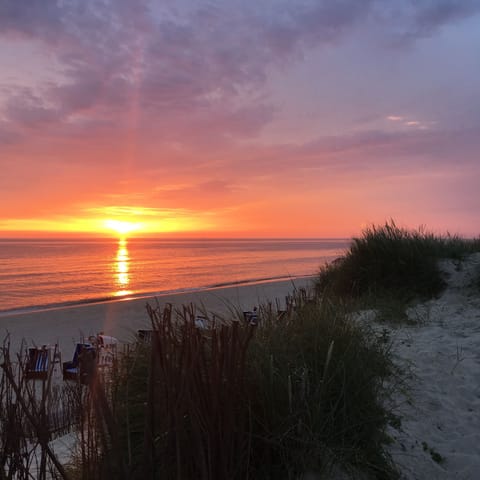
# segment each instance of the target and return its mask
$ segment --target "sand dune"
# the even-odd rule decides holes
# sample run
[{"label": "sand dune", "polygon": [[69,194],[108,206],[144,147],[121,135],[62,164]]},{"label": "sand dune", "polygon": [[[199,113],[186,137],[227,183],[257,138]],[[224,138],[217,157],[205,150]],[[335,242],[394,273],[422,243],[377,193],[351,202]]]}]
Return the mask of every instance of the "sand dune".
[{"label": "sand dune", "polygon": [[396,362],[410,373],[408,384],[409,390],[405,396],[398,397],[401,425],[398,430],[392,429],[389,433],[395,440],[389,451],[400,468],[404,479],[451,479],[474,480],[480,478],[480,285],[471,285],[475,277],[479,279],[480,267],[480,254],[474,254],[465,262],[444,261],[442,268],[449,286],[439,298],[419,305],[408,312],[411,319],[419,321],[419,325],[400,328],[392,332],[394,343],[394,357]]}]

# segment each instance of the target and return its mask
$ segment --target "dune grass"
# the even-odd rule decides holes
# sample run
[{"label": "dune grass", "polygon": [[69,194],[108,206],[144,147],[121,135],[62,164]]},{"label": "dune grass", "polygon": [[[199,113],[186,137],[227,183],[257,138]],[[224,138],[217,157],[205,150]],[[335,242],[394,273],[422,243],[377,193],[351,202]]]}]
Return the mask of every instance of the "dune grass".
[{"label": "dune grass", "polygon": [[255,453],[251,459],[253,478],[299,478],[306,472],[326,476],[321,478],[329,478],[329,469],[334,465],[339,465],[355,477],[359,471],[369,473],[371,478],[395,478],[396,474],[384,449],[384,430],[391,415],[385,407],[383,401],[386,394],[384,382],[394,371],[389,358],[389,344],[364,325],[352,321],[343,305],[325,301],[318,304],[306,304],[291,318],[265,320],[258,328],[250,349],[248,363],[250,379],[255,391],[252,397],[252,443]]},{"label": "dune grass", "polygon": [[382,226],[373,226],[364,230],[362,237],[353,239],[350,248],[343,258],[322,268],[316,282],[318,293],[346,297],[370,296],[374,298],[391,295],[406,301],[416,298],[428,298],[438,295],[445,286],[438,267],[438,261],[443,258],[460,259],[469,254],[480,250],[480,239],[470,240],[451,235],[439,236],[428,232],[423,229],[409,230],[397,226],[393,220]]},{"label": "dune grass", "polygon": [[384,430],[391,415],[384,406],[384,381],[393,372],[388,353],[389,345],[367,328],[351,321],[347,310],[340,304],[307,302],[298,298],[299,307],[279,316],[272,308],[261,308],[261,324],[253,326],[234,321],[215,329],[198,330],[191,318],[172,318],[172,309],[161,312],[149,309],[155,328],[152,344],[138,344],[124,359],[112,388],[112,408],[118,423],[117,436],[120,440],[129,478],[202,479],[298,479],[308,472],[326,475],[332,465],[341,465],[345,471],[371,473],[373,478],[395,478],[396,474],[383,448],[385,440]]},{"label": "dune grass", "polygon": [[[74,402],[80,417],[76,426],[80,441],[75,464],[55,475],[66,479],[135,478],[190,479],[299,479],[312,472],[319,478],[330,478],[331,467],[335,466],[357,478],[360,472],[371,474],[371,478],[388,479],[396,478],[396,474],[383,447],[386,440],[384,430],[392,414],[385,408],[385,381],[392,373],[388,343],[365,326],[353,321],[343,305],[324,300],[320,302],[303,294],[289,300],[292,307],[279,313],[270,306],[260,309],[261,323],[255,326],[235,320],[207,329],[196,328],[193,317],[186,315],[175,316],[169,305],[162,311],[149,308],[154,330],[151,342],[136,341],[121,357],[109,376],[94,375],[88,385],[73,385],[79,394]],[[0,414],[0,450],[10,448],[6,442],[20,427]],[[0,385],[8,385],[3,368]],[[0,467],[0,479],[6,471],[3,463]]]},{"label": "dune grass", "polygon": [[127,478],[200,479],[244,478],[248,468],[249,439],[248,435],[249,397],[245,380],[246,350],[253,334],[253,326],[242,327],[238,321],[205,330],[196,327],[192,309],[184,309],[182,315],[177,315],[168,304],[163,311],[148,307],[153,329],[151,343],[138,342],[128,355],[124,356],[114,383],[112,402],[118,424],[117,434],[123,449],[128,474]]}]

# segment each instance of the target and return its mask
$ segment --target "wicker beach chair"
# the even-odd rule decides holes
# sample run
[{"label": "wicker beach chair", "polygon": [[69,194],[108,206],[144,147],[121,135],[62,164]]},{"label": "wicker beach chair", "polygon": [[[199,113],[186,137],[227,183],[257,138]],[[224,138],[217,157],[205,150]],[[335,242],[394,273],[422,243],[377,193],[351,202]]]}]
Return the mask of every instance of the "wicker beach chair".
[{"label": "wicker beach chair", "polygon": [[105,335],[101,333],[96,336],[94,344],[96,348],[97,367],[104,369],[108,369],[112,367],[116,357],[117,353],[117,348],[118,340],[114,337]]},{"label": "wicker beach chair", "polygon": [[195,317],[194,321],[195,327],[200,329],[202,330],[206,330],[208,327],[210,323],[208,319],[205,315],[198,315],[198,313]]},{"label": "wicker beach chair", "polygon": [[72,361],[63,362],[63,380],[79,381],[82,383],[88,383],[96,367],[96,349],[91,343],[77,343],[76,346]]},{"label": "wicker beach chair", "polygon": [[25,378],[28,380],[46,380],[50,374],[55,382],[60,377],[61,363],[61,353],[57,345],[44,345],[41,347],[32,347],[28,348],[24,372]]},{"label": "wicker beach chair", "polygon": [[153,333],[154,331],[150,329],[141,329],[137,330],[137,337],[140,342],[145,343],[151,343],[153,337]]},{"label": "wicker beach chair", "polygon": [[48,376],[48,373],[51,360],[51,354],[50,350],[44,346],[40,348],[34,347],[28,349],[28,353],[27,360],[25,368],[25,379],[33,379],[46,380]]},{"label": "wicker beach chair", "polygon": [[244,311],[243,314],[244,319],[247,324],[252,325],[257,325],[258,323],[258,313],[256,307],[251,311]]}]

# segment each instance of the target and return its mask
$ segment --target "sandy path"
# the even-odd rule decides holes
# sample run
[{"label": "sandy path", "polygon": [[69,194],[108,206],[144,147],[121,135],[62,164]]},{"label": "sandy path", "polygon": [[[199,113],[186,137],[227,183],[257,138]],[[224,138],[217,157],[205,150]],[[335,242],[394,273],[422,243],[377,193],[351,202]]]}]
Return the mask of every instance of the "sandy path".
[{"label": "sandy path", "polygon": [[480,286],[472,287],[472,281],[480,272],[480,254],[475,254],[459,266],[450,260],[441,265],[450,286],[439,298],[417,306],[409,312],[409,316],[420,321],[418,326],[400,328],[392,333],[395,344],[394,355],[397,363],[410,370],[411,376],[408,382],[410,399],[407,395],[399,409],[401,426],[399,431],[393,429],[389,432],[396,441],[390,448],[394,461],[400,466],[404,479],[452,479],[473,480],[480,479]]}]

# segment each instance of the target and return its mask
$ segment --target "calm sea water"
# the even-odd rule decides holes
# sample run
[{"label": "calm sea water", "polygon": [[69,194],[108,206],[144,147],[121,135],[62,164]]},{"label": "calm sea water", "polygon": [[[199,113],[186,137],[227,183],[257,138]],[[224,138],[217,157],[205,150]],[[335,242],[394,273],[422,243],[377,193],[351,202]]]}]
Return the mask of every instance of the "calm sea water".
[{"label": "calm sea water", "polygon": [[345,240],[145,240],[134,239],[120,241],[110,240],[43,240],[0,240],[0,312],[45,308],[53,306],[92,302],[116,298],[190,290],[269,279],[278,279],[317,273],[320,265],[340,255],[349,243]]}]

